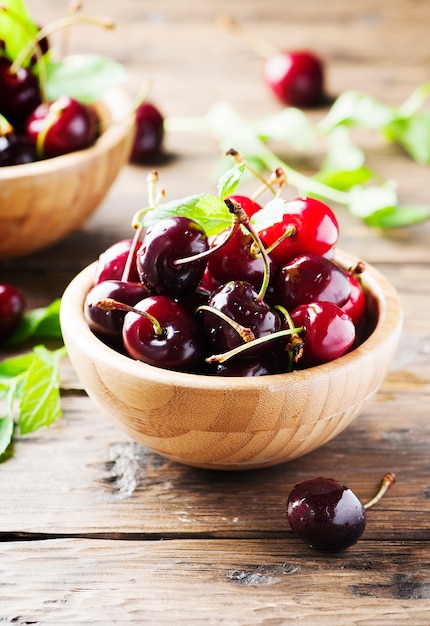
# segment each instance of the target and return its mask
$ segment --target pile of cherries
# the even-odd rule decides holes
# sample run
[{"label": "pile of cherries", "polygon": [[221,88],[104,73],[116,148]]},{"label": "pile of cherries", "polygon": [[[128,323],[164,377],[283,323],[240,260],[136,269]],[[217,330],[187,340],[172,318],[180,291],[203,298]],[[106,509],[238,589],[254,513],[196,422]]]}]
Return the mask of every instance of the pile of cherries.
[{"label": "pile of cherries", "polygon": [[[43,36],[41,29],[34,37],[34,51],[28,63],[24,49],[22,60],[18,54],[14,59],[9,53],[6,44],[0,39],[0,166],[17,165],[64,154],[88,147],[94,143],[100,133],[100,126],[98,116],[93,106],[81,102],[65,94],[52,101],[46,101],[38,62],[49,50],[48,38]],[[10,19],[18,19],[12,13]]]},{"label": "pile of cherries", "polygon": [[257,232],[250,218],[262,208],[253,198],[235,195],[224,199],[232,217],[230,229],[209,238],[200,224],[190,217],[172,215],[147,228],[138,227],[133,238],[117,242],[99,256],[93,288],[87,294],[84,310],[87,322],[94,333],[107,344],[133,358],[161,368],[206,375],[251,376],[275,374],[318,365],[340,357],[357,345],[359,328],[365,321],[366,300],[360,277],[364,265],[346,269],[334,259],[334,250],[339,234],[338,222],[331,208],[317,199],[302,197],[287,201],[279,197],[283,210],[273,223]]}]

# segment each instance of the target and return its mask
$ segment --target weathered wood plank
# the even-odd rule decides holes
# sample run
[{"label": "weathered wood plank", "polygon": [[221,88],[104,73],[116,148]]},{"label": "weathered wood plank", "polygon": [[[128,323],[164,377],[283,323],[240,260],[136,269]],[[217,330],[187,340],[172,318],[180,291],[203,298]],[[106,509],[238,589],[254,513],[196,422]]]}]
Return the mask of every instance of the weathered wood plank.
[{"label": "weathered wood plank", "polygon": [[[279,540],[217,541],[82,541],[70,539],[52,541],[11,543],[3,546],[1,565],[4,594],[0,598],[0,613],[3,623],[77,624],[135,623],[139,624],[182,625],[199,624],[268,625],[298,622],[302,624],[352,624],[377,625],[406,624],[423,625],[428,623],[430,607],[430,570],[427,547],[405,542],[398,544],[366,541],[340,555],[326,555],[312,552],[292,541]],[[391,555],[389,561],[384,557],[388,549]]]}]

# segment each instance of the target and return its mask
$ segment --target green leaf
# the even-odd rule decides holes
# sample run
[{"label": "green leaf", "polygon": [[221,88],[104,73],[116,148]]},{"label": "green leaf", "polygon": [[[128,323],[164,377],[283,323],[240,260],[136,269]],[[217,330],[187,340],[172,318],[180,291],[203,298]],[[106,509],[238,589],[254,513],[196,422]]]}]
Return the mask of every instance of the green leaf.
[{"label": "green leaf", "polygon": [[383,229],[390,229],[406,227],[410,226],[414,224],[418,224],[430,219],[430,205],[398,205],[391,207],[387,207],[375,212],[364,220],[371,226]]},{"label": "green leaf", "polygon": [[224,173],[220,178],[218,182],[217,189],[219,197],[223,200],[225,198],[235,193],[235,191],[242,177],[242,175],[246,168],[246,163],[240,163],[234,165],[234,167]]},{"label": "green leaf", "polygon": [[385,186],[358,187],[352,188],[349,194],[349,209],[352,214],[363,219],[367,219],[379,210],[397,206],[398,202],[396,192],[392,185],[387,183]]},{"label": "green leaf", "polygon": [[62,416],[59,388],[59,376],[58,367],[60,358],[66,353],[64,348],[51,352],[43,346],[37,346],[34,350],[35,357],[27,372],[26,378],[21,390],[20,407],[18,422],[21,434],[33,432],[41,427],[48,426]]},{"label": "green leaf", "polygon": [[59,318],[61,299],[57,299],[46,307],[42,307],[26,312],[20,322],[17,328],[7,342],[7,345],[17,345],[31,339],[47,338],[62,339],[62,335]]},{"label": "green leaf", "polygon": [[21,50],[31,42],[38,31],[38,27],[34,23],[24,0],[2,0],[1,5],[5,10],[0,10],[0,38],[5,42],[7,56],[13,61]]},{"label": "green leaf", "polygon": [[8,448],[12,440],[13,433],[14,429],[14,423],[13,416],[8,414],[0,418],[0,462],[2,461],[2,457]]},{"label": "green leaf", "polygon": [[398,119],[392,122],[384,128],[384,134],[387,140],[398,143],[416,162],[423,164],[430,164],[430,114],[421,113],[405,119]]},{"label": "green leaf", "polygon": [[297,150],[304,151],[309,151],[314,148],[316,139],[314,127],[304,112],[299,109],[292,107],[287,107],[274,114],[257,121],[254,125],[256,133],[265,141],[271,141],[284,142]]},{"label": "green leaf", "polygon": [[8,358],[0,362],[0,382],[6,381],[11,378],[15,378],[20,375],[24,373],[31,365],[34,359],[34,353],[26,353],[26,354],[15,357]]},{"label": "green leaf", "polygon": [[331,107],[327,115],[319,122],[318,127],[321,132],[328,133],[334,128],[340,125],[357,126],[364,128],[379,130],[387,125],[397,118],[397,114],[396,109],[385,104],[367,94],[351,90],[341,94],[335,101]]},{"label": "green leaf", "polygon": [[282,197],[277,197],[266,203],[264,207],[252,216],[251,221],[257,231],[261,231],[275,223],[282,222],[285,209],[285,201]]},{"label": "green leaf", "polygon": [[51,101],[62,95],[67,95],[86,103],[94,102],[106,91],[124,82],[127,78],[127,74],[123,65],[113,59],[94,54],[76,54],[69,55],[58,61],[48,63],[47,68],[46,97]]},{"label": "green leaf", "polygon": [[326,185],[337,189],[346,191],[356,186],[362,185],[373,178],[373,173],[368,167],[360,167],[355,170],[339,170],[327,171],[323,170],[316,175],[315,178]]}]

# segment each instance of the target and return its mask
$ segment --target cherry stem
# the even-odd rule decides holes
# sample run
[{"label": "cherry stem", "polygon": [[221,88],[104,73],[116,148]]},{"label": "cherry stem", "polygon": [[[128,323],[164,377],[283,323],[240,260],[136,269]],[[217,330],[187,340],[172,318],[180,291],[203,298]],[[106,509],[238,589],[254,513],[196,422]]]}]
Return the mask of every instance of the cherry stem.
[{"label": "cherry stem", "polygon": [[226,197],[224,201],[232,214],[236,214],[241,223],[248,231],[262,256],[264,265],[264,270],[262,283],[256,299],[259,303],[264,299],[270,280],[270,260],[262,242],[258,234],[245,211],[238,202],[234,201]]},{"label": "cherry stem", "polygon": [[217,316],[232,327],[235,331],[236,330],[245,343],[251,342],[255,340],[255,336],[251,329],[241,325],[233,319],[226,315],[224,312],[209,305],[201,305],[196,309],[196,313],[203,311],[207,311]]},{"label": "cherry stem", "polygon": [[215,362],[222,363],[235,356],[239,355],[252,348],[268,342],[274,340],[300,333],[304,330],[303,327],[296,327],[298,328],[286,329],[263,336],[236,347],[224,353],[212,355],[206,358],[206,363],[211,363]]},{"label": "cherry stem", "polygon": [[275,196],[276,193],[272,186],[275,181],[276,180],[272,180],[273,174],[271,178],[267,181],[260,173],[249,165],[238,151],[232,148],[228,149],[224,155],[232,157],[234,162],[238,164],[245,163],[246,167],[251,174],[256,178],[262,182],[262,187],[253,195],[253,199],[257,197],[262,194],[266,190],[270,190]]},{"label": "cherry stem", "polygon": [[[263,185],[259,188],[251,195],[251,199],[255,201],[268,189],[276,196],[280,195],[282,189],[286,183],[287,179],[285,174],[282,168],[278,168],[271,175],[268,180],[264,180]],[[273,184],[278,184],[278,189],[276,192],[273,188]]]},{"label": "cherry stem", "polygon": [[11,73],[16,73],[18,69],[22,66],[26,58],[30,55],[41,40],[47,37],[57,30],[76,24],[89,24],[109,29],[116,27],[114,21],[109,18],[103,18],[94,16],[74,15],[64,17],[49,24],[38,31],[33,40],[24,46],[13,62],[11,68]]},{"label": "cherry stem", "polygon": [[272,55],[277,52],[276,48],[267,42],[260,39],[257,39],[255,35],[247,30],[232,17],[229,15],[222,15],[217,19],[218,24],[226,30],[233,32],[239,36],[241,40],[245,42],[249,48],[255,51],[257,55],[265,59],[269,58]]},{"label": "cherry stem", "polygon": [[206,250],[198,254],[183,258],[173,260],[172,263],[173,266],[177,266],[196,261],[203,259],[225,246],[232,237],[236,231],[238,227],[238,223],[232,223],[230,229],[225,238],[220,241],[216,246],[213,246]]},{"label": "cherry stem", "polygon": [[0,114],[0,137],[2,137],[10,134],[13,133],[13,128],[12,126],[9,122],[4,116]]},{"label": "cherry stem", "polygon": [[128,312],[132,312],[142,316],[149,320],[152,324],[155,335],[159,336],[163,334],[163,329],[161,325],[157,319],[153,316],[145,311],[142,311],[136,308],[126,304],[122,303],[111,298],[105,298],[95,303],[94,306],[108,311],[113,310],[119,310]]},{"label": "cherry stem", "polygon": [[[70,27],[65,27],[62,32],[61,49],[61,56],[64,58],[68,53],[69,49],[70,31]],[[78,0],[71,0],[67,8],[66,15],[69,18],[74,15],[79,11],[80,11],[82,7],[82,3]]]},{"label": "cherry stem", "polygon": [[121,282],[125,282],[129,281],[132,264],[135,258],[137,249],[140,243],[142,233],[144,229],[142,225],[138,225],[134,234],[133,238],[123,271],[121,278]]},{"label": "cherry stem", "polygon": [[366,510],[376,504],[383,496],[390,487],[394,484],[396,479],[395,474],[390,472],[391,473],[387,473],[383,476],[379,490],[373,498],[363,505]]},{"label": "cherry stem", "polygon": [[[288,350],[289,354],[290,367],[289,371],[291,371],[293,363],[297,363],[303,355],[304,344],[303,339],[298,335],[300,334],[293,333],[291,337],[291,342],[289,346],[286,346],[286,350]],[[278,304],[279,305],[274,305],[274,309],[279,311],[286,321],[290,329],[294,329],[294,322],[291,316],[286,308]]]}]

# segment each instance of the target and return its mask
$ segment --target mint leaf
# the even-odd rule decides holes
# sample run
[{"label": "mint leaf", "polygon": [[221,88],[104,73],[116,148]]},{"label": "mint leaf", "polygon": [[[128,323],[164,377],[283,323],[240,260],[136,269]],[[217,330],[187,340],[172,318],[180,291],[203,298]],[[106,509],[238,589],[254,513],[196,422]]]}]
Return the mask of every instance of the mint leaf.
[{"label": "mint leaf", "polygon": [[86,103],[91,103],[98,99],[104,92],[124,82],[127,78],[127,74],[123,65],[113,59],[94,54],[75,54],[69,55],[58,61],[51,61],[47,66],[46,97],[50,100],[54,100],[62,95],[66,95]]},{"label": "mint leaf", "polygon": [[251,221],[257,231],[261,231],[275,223],[282,222],[285,209],[285,201],[282,197],[277,197],[266,203],[264,207],[252,216]]},{"label": "mint leaf", "polygon": [[0,28],[1,38],[4,42],[7,56],[13,61],[20,52],[24,48],[33,40],[35,35],[39,31],[31,17],[26,4],[24,0],[2,0],[1,4],[2,10],[0,10]]},{"label": "mint leaf", "polygon": [[313,149],[315,145],[316,135],[314,127],[302,110],[292,107],[287,107],[273,115],[257,121],[254,126],[256,132],[265,142],[269,141],[284,142],[297,150],[306,151]]},{"label": "mint leaf", "polygon": [[8,340],[6,345],[16,345],[24,342],[30,339],[47,338],[62,339],[62,335],[59,318],[61,299],[57,299],[46,307],[42,307],[34,309],[25,313],[17,328]]},{"label": "mint leaf", "polygon": [[0,384],[4,383],[8,384],[8,379],[17,377],[21,374],[25,372],[30,366],[32,362],[34,357],[32,353],[28,353],[26,354],[6,359],[0,362]]},{"label": "mint leaf", "polygon": [[398,204],[397,195],[392,185],[386,184],[385,186],[375,187],[353,187],[349,193],[349,209],[352,214],[363,219],[367,219],[380,210],[394,207]]},{"label": "mint leaf", "polygon": [[246,163],[235,164],[233,168],[224,173],[220,178],[218,182],[217,189],[219,197],[223,200],[234,193],[242,177],[242,175],[246,168]]},{"label": "mint leaf", "polygon": [[14,428],[14,421],[12,415],[8,414],[0,418],[0,462],[2,461],[2,457],[8,448],[12,440]]},{"label": "mint leaf", "polygon": [[371,226],[383,229],[391,229],[405,227],[415,224],[418,224],[426,220],[430,219],[430,205],[397,205],[392,207],[388,207],[374,212],[365,219],[366,223]]},{"label": "mint leaf", "polygon": [[318,124],[318,128],[320,132],[327,133],[331,131],[336,127],[340,125],[357,126],[364,128],[379,130],[387,125],[397,118],[397,113],[395,108],[384,104],[375,98],[360,92],[350,90],[343,93],[335,100],[328,113]]},{"label": "mint leaf", "polygon": [[417,114],[409,118],[394,120],[384,128],[383,132],[387,140],[398,143],[416,162],[423,164],[430,164],[430,114],[421,113],[423,114]]},{"label": "mint leaf", "polygon": [[52,352],[43,346],[36,346],[34,350],[34,358],[26,374],[25,380],[21,388],[20,403],[20,409],[18,419],[18,425],[22,434],[29,433],[51,424],[61,416],[61,408],[59,386],[59,375],[58,368],[60,358],[66,353],[64,348]]}]

